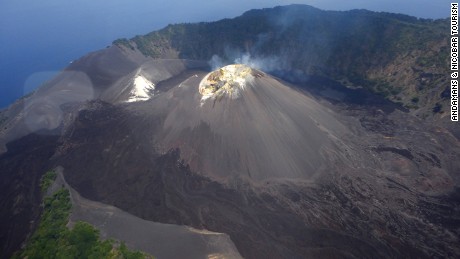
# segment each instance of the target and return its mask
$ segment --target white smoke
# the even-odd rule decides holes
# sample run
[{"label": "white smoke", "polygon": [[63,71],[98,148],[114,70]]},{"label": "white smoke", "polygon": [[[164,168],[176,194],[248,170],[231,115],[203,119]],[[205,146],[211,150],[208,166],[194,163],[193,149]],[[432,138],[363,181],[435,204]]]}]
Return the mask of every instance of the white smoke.
[{"label": "white smoke", "polygon": [[210,65],[212,70],[217,70],[217,69],[222,67],[226,65],[223,59],[217,55],[213,55],[211,59],[208,62],[209,66]]},{"label": "white smoke", "polygon": [[262,57],[257,57],[253,58],[249,53],[246,53],[239,58],[235,59],[235,63],[242,64],[244,64],[253,68],[267,72],[270,72],[283,69],[285,66],[283,60],[276,56]]},{"label": "white smoke", "polygon": [[232,63],[239,64],[243,64],[255,69],[257,69],[265,72],[269,72],[286,69],[286,62],[282,59],[276,56],[262,57],[254,57],[249,53],[244,53],[239,55],[235,58],[233,58],[233,62],[229,62],[224,60],[224,59],[217,55],[213,55],[211,59],[208,62],[212,69],[215,70],[224,66],[228,65]]}]

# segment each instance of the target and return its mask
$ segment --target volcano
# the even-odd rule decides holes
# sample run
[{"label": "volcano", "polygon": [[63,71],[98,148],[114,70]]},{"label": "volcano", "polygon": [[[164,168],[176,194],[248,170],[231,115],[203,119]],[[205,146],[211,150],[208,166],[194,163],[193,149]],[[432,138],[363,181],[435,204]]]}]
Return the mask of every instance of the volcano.
[{"label": "volcano", "polygon": [[203,76],[193,76],[185,80],[177,87],[166,93],[150,104],[153,117],[164,118],[162,126],[152,132],[154,146],[158,147],[159,153],[178,148],[184,161],[192,170],[215,179],[225,179],[240,178],[257,182],[277,179],[308,180],[312,179],[322,166],[330,162],[327,151],[338,149],[338,144],[333,141],[346,133],[347,129],[333,116],[332,112],[318,103],[313,98],[292,89],[267,74],[243,65],[229,65]]},{"label": "volcano", "polygon": [[[398,256],[456,253],[456,236],[440,238],[449,227],[442,222],[457,222],[451,209],[456,207],[455,189],[459,180],[457,172],[458,162],[449,159],[459,152],[460,148],[453,136],[436,128],[430,128],[375,96],[364,97],[365,102],[376,105],[357,105],[344,99],[334,104],[324,97],[337,90],[325,88],[326,95],[313,94],[257,69],[241,64],[234,64],[209,71],[198,62],[181,60],[157,60],[144,62],[139,67],[121,76],[99,94],[103,99],[90,100],[63,116],[54,154],[50,158],[51,167],[61,166],[66,180],[78,193],[87,199],[111,205],[142,219],[165,224],[186,225],[197,229],[227,234],[232,242],[219,247],[235,247],[243,258],[358,257],[371,255],[375,257]],[[148,97],[132,99],[132,92],[140,75],[150,91]],[[141,249],[137,240],[118,232],[117,236],[135,248]],[[427,238],[434,244],[428,251],[425,244]],[[153,241],[161,238],[151,231]],[[7,154],[18,144],[10,144]],[[423,146],[428,134],[431,141]],[[217,254],[230,254],[224,250]],[[433,222],[439,222],[433,230]]]},{"label": "volcano", "polygon": [[[287,71],[263,69],[271,66],[255,66],[261,62],[228,62],[217,67],[208,63],[209,58],[180,58],[177,53],[193,56],[195,48],[186,49],[185,35],[174,34],[170,44],[156,33],[117,44],[82,57],[32,94],[21,99],[0,114],[0,238],[3,257],[8,257],[26,243],[41,217],[39,177],[47,170],[54,169],[60,173],[52,188],[64,186],[70,190],[73,203],[71,221],[84,220],[99,228],[102,236],[125,241],[128,247],[145,251],[161,258],[191,257],[196,258],[422,258],[460,256],[460,188],[460,143],[450,130],[424,121],[400,105],[362,87],[347,87],[333,77],[324,77],[324,73],[335,73],[327,68],[312,66],[307,68],[320,71],[315,75],[294,69]],[[262,17],[259,12],[277,15],[281,9],[249,12],[244,18]],[[306,65],[304,56],[284,58],[299,67]],[[352,15],[370,20],[370,13],[357,11]],[[345,55],[340,61],[345,63],[352,59]],[[406,18],[400,27],[412,21]],[[299,20],[294,26],[310,21]],[[307,9],[317,15],[321,11]],[[281,33],[293,33],[289,28]],[[278,37],[269,33],[265,37]],[[391,16],[391,21],[401,17]]]},{"label": "volcano", "polygon": [[[13,182],[38,179],[19,166],[21,161],[29,161],[26,165],[59,167],[68,183],[78,195],[95,202],[94,209],[81,211],[87,203],[76,203],[73,218],[92,222],[96,225],[108,218],[114,221],[125,220],[123,225],[142,229],[143,240],[182,240],[197,244],[195,255],[218,255],[237,258],[364,257],[370,255],[377,257],[456,253],[457,236],[444,237],[445,231],[452,228],[443,222],[457,223],[455,189],[458,184],[458,161],[449,159],[460,152],[460,147],[452,135],[435,127],[430,128],[372,95],[363,98],[376,105],[357,105],[345,99],[333,104],[327,97],[337,89],[325,87],[326,95],[316,94],[243,64],[233,64],[209,71],[205,64],[196,60],[140,60],[138,65],[104,78],[96,78],[108,83],[103,87],[95,88],[92,83],[96,80],[90,73],[75,90],[75,73],[65,71],[55,80],[24,101],[27,107],[34,107],[19,112],[7,125],[15,130],[3,130],[4,139],[17,139],[8,142],[2,158],[3,176]],[[118,230],[101,228],[102,233],[123,240],[131,247],[155,253],[126,228]],[[78,60],[73,66],[90,63],[117,52],[126,60],[134,54],[122,49],[109,49],[101,53]],[[169,250],[160,245],[157,252],[164,258],[174,258],[174,251],[187,255],[192,248],[176,243]],[[214,235],[229,235],[219,241],[192,233],[211,230]],[[155,224],[184,225],[194,228],[195,232],[180,228],[151,225]],[[25,186],[12,184],[17,189],[7,195],[16,196]],[[16,211],[27,211],[20,202],[14,204]],[[431,240],[433,246],[428,249],[423,240]],[[13,226],[2,226],[7,229],[27,231]],[[428,137],[432,140],[425,145],[421,145]],[[108,204],[117,207],[107,211]],[[171,234],[165,234],[165,229],[171,229]],[[24,147],[32,151],[23,153]],[[26,221],[30,214],[21,217]],[[79,89],[89,89],[86,94]]]}]

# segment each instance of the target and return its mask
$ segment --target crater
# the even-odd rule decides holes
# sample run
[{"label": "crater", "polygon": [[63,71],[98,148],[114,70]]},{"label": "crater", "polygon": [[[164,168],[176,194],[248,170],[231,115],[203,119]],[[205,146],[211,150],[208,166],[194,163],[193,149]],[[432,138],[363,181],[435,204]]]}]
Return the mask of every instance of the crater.
[{"label": "crater", "polygon": [[237,98],[241,90],[243,90],[250,85],[255,77],[260,77],[264,74],[256,70],[255,70],[248,66],[243,64],[232,64],[220,68],[209,73],[204,77],[200,83],[199,88],[199,92],[202,96],[202,100],[223,95],[229,96],[232,98]]}]

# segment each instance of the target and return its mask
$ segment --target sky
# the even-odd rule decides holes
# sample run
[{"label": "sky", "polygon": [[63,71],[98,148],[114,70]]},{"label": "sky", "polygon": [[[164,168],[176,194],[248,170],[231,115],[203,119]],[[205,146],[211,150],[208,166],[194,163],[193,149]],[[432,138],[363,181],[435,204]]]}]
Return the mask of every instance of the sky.
[{"label": "sky", "polygon": [[210,21],[235,17],[250,9],[271,7],[290,4],[308,4],[324,10],[340,10],[363,9],[407,14],[423,18],[448,18],[450,13],[450,1],[438,0],[315,0],[294,1],[274,0],[167,0],[76,0],[72,1],[60,0],[0,0],[0,108],[7,106],[16,99],[26,94],[67,66],[71,62],[87,53],[109,46],[113,40],[124,37],[129,38],[156,30],[172,23]]}]

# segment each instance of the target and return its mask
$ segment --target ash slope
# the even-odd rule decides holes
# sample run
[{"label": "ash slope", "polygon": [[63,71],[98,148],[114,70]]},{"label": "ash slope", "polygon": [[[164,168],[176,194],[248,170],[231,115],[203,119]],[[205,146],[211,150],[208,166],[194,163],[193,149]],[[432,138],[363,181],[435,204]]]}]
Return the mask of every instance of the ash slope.
[{"label": "ash slope", "polygon": [[155,256],[157,258],[232,258],[241,258],[234,245],[227,235],[220,233],[206,231],[202,231],[185,226],[158,223],[144,220],[123,211],[115,207],[88,200],[82,197],[73,189],[67,184],[62,174],[62,168],[57,168],[58,176],[48,192],[50,193],[64,187],[69,190],[72,204],[72,211],[70,218],[69,225],[73,225],[74,222],[83,221],[90,223],[101,231],[101,235],[104,239],[109,238],[114,238],[118,240],[123,241],[132,249],[143,251]]},{"label": "ash slope", "polygon": [[125,103],[131,97],[130,93],[134,90],[136,75],[140,75],[150,82],[156,84],[155,90],[158,94],[168,89],[166,82],[172,82],[194,74],[196,69],[207,66],[207,62],[200,62],[184,60],[154,60],[143,56],[139,52],[112,47],[89,54],[74,62],[58,75],[30,95],[22,98],[6,109],[0,112],[0,176],[2,180],[2,190],[0,194],[0,230],[0,257],[9,257],[20,248],[22,244],[37,225],[40,211],[40,190],[39,185],[40,175],[51,168],[49,160],[53,155],[59,143],[63,128],[73,123],[75,113],[82,108],[82,104],[90,100],[101,99],[110,103]]},{"label": "ash slope", "polygon": [[324,107],[312,98],[288,87],[264,73],[255,71],[258,76],[248,79],[244,89],[233,89],[235,96],[223,94],[206,99],[199,93],[199,84],[203,76],[192,77],[154,101],[146,104],[152,111],[151,120],[156,120],[152,117],[165,118],[161,128],[152,130],[154,145],[161,154],[173,149],[179,149],[183,160],[194,171],[215,179],[234,179],[243,178],[257,182],[276,179],[309,180],[324,166],[332,162],[328,154],[334,150],[340,153],[340,147],[335,140],[347,133],[347,129]]},{"label": "ash slope", "polygon": [[[233,61],[233,55],[226,55],[226,46],[261,58],[280,53],[287,70],[286,80],[297,74],[322,76],[350,84],[376,90],[409,105],[418,100],[414,113],[447,121],[446,113],[431,114],[435,103],[447,104],[447,90],[439,87],[446,80],[448,21],[419,21],[414,18],[391,14],[378,14],[366,11],[326,12],[293,6],[249,12],[239,18],[212,23],[169,26],[163,30],[93,53],[77,61],[42,89],[18,102],[0,115],[0,149],[5,145],[0,156],[0,225],[1,256],[7,256],[17,249],[36,223],[39,212],[39,177],[42,172],[57,165],[64,165],[67,179],[84,197],[116,206],[145,219],[166,223],[181,224],[228,234],[244,258],[367,257],[377,258],[400,257],[460,257],[458,245],[460,233],[459,164],[460,144],[444,128],[427,125],[411,116],[396,110],[388,111],[370,101],[367,105],[353,105],[345,101],[349,96],[334,98],[335,106],[320,101],[320,109],[334,118],[325,122],[310,114],[309,106],[300,122],[299,116],[287,115],[289,129],[303,132],[311,130],[310,140],[319,145],[297,146],[299,151],[317,151],[318,161],[294,153],[293,165],[310,167],[302,173],[261,172],[265,167],[256,156],[275,156],[266,150],[235,163],[221,156],[236,158],[237,154],[225,154],[219,147],[228,147],[234,141],[248,150],[253,146],[258,150],[263,147],[295,142],[286,140],[278,122],[275,129],[261,128],[264,139],[256,135],[248,141],[236,133],[257,131],[249,123],[227,125],[229,136],[218,132],[219,126],[208,126],[221,118],[251,120],[257,117],[260,123],[270,124],[261,117],[250,115],[250,110],[265,105],[276,107],[279,103],[266,104],[272,99],[279,102],[282,111],[291,111],[295,114],[311,100],[295,94],[304,104],[299,106],[280,100],[273,92],[290,92],[271,79],[258,81],[273,85],[272,91],[252,92],[240,108],[235,102],[217,98],[212,104],[222,113],[216,117],[210,116],[211,104],[206,102],[202,107],[182,106],[182,111],[166,110],[169,101],[181,104],[179,96],[188,102],[201,105],[190,89],[178,89],[189,83],[194,87],[205,73],[189,62],[174,60],[153,60],[142,55],[139,51],[154,57],[209,59],[214,53]],[[322,96],[334,95],[334,89],[321,85],[317,89]],[[150,100],[144,102],[124,103],[135,96]],[[250,178],[242,165],[251,165],[255,177]],[[167,119],[175,116],[188,122],[182,125]],[[201,141],[213,144],[213,153],[208,153]],[[243,109],[245,114],[236,116],[225,111]],[[136,89],[136,75],[147,87]],[[275,112],[266,113],[267,118],[285,118]],[[287,168],[278,161],[268,161],[270,165]],[[194,149],[200,149],[207,157],[197,157]],[[336,120],[346,129],[337,133]],[[173,129],[183,129],[170,134],[165,125]],[[451,130],[458,133],[458,128],[450,123]],[[311,81],[306,81],[307,89],[311,87]],[[149,92],[154,84],[153,98]],[[315,126],[315,120],[323,123]]]},{"label": "ash slope", "polygon": [[148,100],[156,93],[168,90],[156,84],[162,81],[172,78],[193,73],[195,69],[202,69],[208,66],[206,62],[174,59],[168,60],[155,60],[145,57],[138,52],[113,46],[103,50],[91,53],[74,62],[54,78],[35,91],[34,93],[19,100],[0,114],[0,154],[6,151],[6,143],[10,142],[40,130],[53,130],[61,126],[65,121],[66,115],[74,108],[85,101],[99,99],[112,103],[120,103],[130,101]]},{"label": "ash slope", "polygon": [[[445,130],[424,124],[414,117],[397,110],[386,112],[375,106],[359,106],[342,103],[332,106],[290,88],[267,75],[257,79],[235,99],[224,96],[203,101],[198,89],[205,72],[187,77],[174,77],[159,84],[170,90],[144,102],[115,104],[98,101],[86,103],[75,115],[75,121],[66,125],[57,151],[52,161],[53,165],[63,165],[68,183],[86,198],[113,205],[142,218],[165,223],[182,224],[228,234],[244,258],[358,257],[362,258],[458,256],[460,206],[458,198],[459,174],[460,163],[455,159],[460,152],[460,146],[457,140]],[[221,149],[226,148],[250,155],[247,149],[268,157],[264,162],[276,168],[282,168],[282,159],[292,159],[296,166],[308,166],[311,162],[309,157],[297,154],[292,157],[281,156],[270,162],[271,154],[265,147],[277,148],[294,141],[311,144],[299,147],[302,152],[317,152],[319,166],[307,169],[301,174],[268,170],[256,160],[235,160],[239,155],[222,153]],[[283,131],[283,127],[303,132],[292,141]],[[252,166],[257,177],[249,177],[246,170],[237,171],[245,165]],[[267,128],[257,128],[259,122]],[[290,96],[289,102],[284,99],[284,95]]]}]

